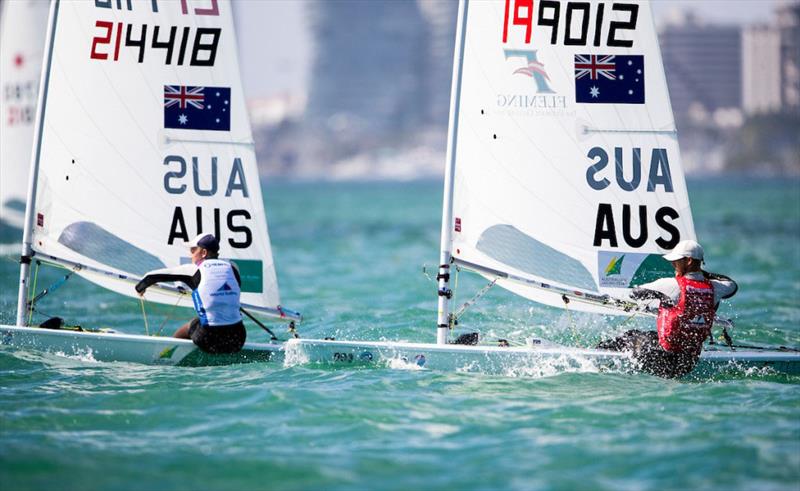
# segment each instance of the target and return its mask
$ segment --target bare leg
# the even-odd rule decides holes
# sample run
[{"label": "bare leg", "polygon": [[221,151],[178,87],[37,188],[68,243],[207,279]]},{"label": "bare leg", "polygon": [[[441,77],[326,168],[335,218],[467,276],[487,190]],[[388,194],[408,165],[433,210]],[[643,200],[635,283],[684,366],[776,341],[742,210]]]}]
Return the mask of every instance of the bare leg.
[{"label": "bare leg", "polygon": [[192,321],[189,321],[183,325],[174,333],[173,337],[175,338],[190,339],[189,333],[189,329],[191,325]]}]

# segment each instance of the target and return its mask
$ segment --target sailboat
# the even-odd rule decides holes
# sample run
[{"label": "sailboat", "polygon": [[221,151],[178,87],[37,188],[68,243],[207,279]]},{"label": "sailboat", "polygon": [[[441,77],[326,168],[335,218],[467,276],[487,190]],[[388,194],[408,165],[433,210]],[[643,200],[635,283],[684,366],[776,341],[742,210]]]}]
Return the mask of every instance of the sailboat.
[{"label": "sailboat", "polygon": [[[249,126],[245,117],[228,1],[210,0],[210,6],[193,7],[186,2],[138,3],[131,9],[109,2],[86,3],[54,1],[37,120],[38,130],[27,209],[17,326],[0,326],[0,343],[112,360],[159,364],[207,364],[262,360],[348,365],[400,362],[425,369],[512,373],[569,369],[628,370],[636,366],[626,353],[561,345],[531,338],[520,346],[455,344],[448,338],[461,310],[453,305],[451,277],[455,268],[472,271],[515,294],[546,305],[604,315],[653,315],[625,298],[632,286],[672,273],[660,255],[682,239],[696,238],[662,63],[648,2],[532,2],[528,0],[460,1],[453,70],[437,296],[436,342],[291,339],[283,343],[247,343],[243,352],[227,359],[203,354],[188,340],[112,333],[75,332],[27,327],[29,262],[45,261],[66,267],[104,287],[130,297],[135,281],[146,271],[182,260],[181,243],[207,223],[220,224],[219,235],[233,247],[230,257],[238,262],[260,261],[252,288],[242,296],[248,308],[289,321],[301,316],[280,306],[269,241],[249,242],[247,238],[268,237]],[[782,373],[800,373],[800,354],[791,350],[733,349],[716,345],[705,349],[694,375],[729,369],[765,368]],[[192,129],[168,108],[190,106],[200,87],[205,97],[229,87],[230,126],[220,130],[216,117]],[[165,288],[148,299],[173,304],[177,290]]]},{"label": "sailboat", "polygon": [[28,177],[39,79],[41,68],[49,6],[46,2],[24,0],[0,2],[0,222],[21,231],[23,227],[26,197],[25,192]]},{"label": "sailboat", "polygon": [[[209,364],[271,360],[284,349],[280,343],[249,343],[236,355],[206,355],[189,340],[83,329],[46,329],[30,326],[36,302],[45,292],[38,292],[30,270],[43,263],[61,267],[115,293],[136,298],[134,284],[148,271],[189,261],[185,243],[196,234],[210,232],[220,239],[222,257],[237,262],[242,280],[242,307],[249,313],[291,322],[302,319],[299,313],[281,306],[252,138],[241,82],[231,4],[226,0],[202,2],[77,2],[52,0],[41,76],[23,234],[17,316],[15,326],[0,326],[0,344],[90,357],[98,361],[122,361],[157,364]],[[189,292],[178,286],[151,287],[145,295],[146,301],[191,307]]]},{"label": "sailboat", "polygon": [[[529,338],[523,346],[475,346],[449,343],[450,334],[459,312],[452,304],[451,279],[456,268],[474,272],[501,287],[540,304],[603,315],[654,315],[651,311],[628,300],[631,287],[675,274],[661,255],[683,240],[696,238],[665,75],[649,2],[490,0],[460,0],[452,81],[438,284],[437,343],[290,340],[287,349],[298,349],[306,360],[347,364],[399,359],[425,368],[505,373],[545,367],[564,369],[589,366],[601,369],[632,369],[636,366],[626,353],[569,347]],[[779,372],[800,373],[800,352],[789,349],[734,348],[717,345],[706,347],[694,375],[732,367],[744,369],[766,367]]]}]

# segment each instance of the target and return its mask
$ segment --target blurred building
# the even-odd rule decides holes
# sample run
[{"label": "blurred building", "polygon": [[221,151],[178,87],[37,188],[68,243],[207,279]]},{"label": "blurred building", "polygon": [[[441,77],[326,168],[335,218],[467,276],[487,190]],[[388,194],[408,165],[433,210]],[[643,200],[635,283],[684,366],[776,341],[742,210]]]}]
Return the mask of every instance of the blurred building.
[{"label": "blurred building", "polygon": [[776,14],[778,30],[780,34],[781,84],[781,102],[785,110],[796,112],[800,111],[800,1],[796,1],[778,8]]},{"label": "blurred building", "polygon": [[404,131],[419,123],[426,106],[426,100],[424,75],[426,66],[425,53],[429,44],[424,21],[416,3],[395,1],[385,2],[367,2],[359,0],[343,0],[332,2],[324,0],[308,4],[315,49],[306,120],[311,125],[336,132],[367,132]]},{"label": "blurred building", "polygon": [[775,22],[769,24],[748,26],[743,30],[742,45],[743,109],[749,114],[759,114],[800,110],[800,2],[780,6],[776,11]]},{"label": "blurred building", "polygon": [[426,59],[426,91],[430,96],[427,109],[427,123],[436,126],[446,126],[448,122],[456,27],[458,2],[454,1],[432,0],[416,0],[425,21],[429,40]]},{"label": "blurred building", "polygon": [[770,113],[781,110],[781,53],[780,32],[775,26],[767,25],[753,25],[745,28],[742,37],[742,102],[744,111],[748,114]]},{"label": "blurred building", "polygon": [[271,127],[282,123],[287,120],[296,121],[302,118],[306,103],[305,94],[284,92],[270,97],[256,98],[248,99],[247,106],[250,122],[253,127]]},{"label": "blurred building", "polygon": [[680,121],[698,114],[712,114],[720,110],[725,111],[742,108],[742,69],[741,28],[736,26],[704,24],[688,14],[679,21],[665,26],[659,36],[663,60],[673,108],[676,118]]},{"label": "blurred building", "polygon": [[457,2],[434,0],[403,1],[319,0],[307,4],[315,48],[304,126],[329,144],[312,149],[308,158],[336,161],[370,150],[407,144],[433,125],[446,132],[457,6]]}]

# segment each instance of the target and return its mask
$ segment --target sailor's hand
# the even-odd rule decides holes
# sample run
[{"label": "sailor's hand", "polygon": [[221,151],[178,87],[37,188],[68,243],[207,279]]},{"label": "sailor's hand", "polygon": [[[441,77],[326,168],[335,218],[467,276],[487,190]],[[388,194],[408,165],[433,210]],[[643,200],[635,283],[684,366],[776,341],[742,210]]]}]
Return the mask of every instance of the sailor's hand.
[{"label": "sailor's hand", "polygon": [[144,279],[136,284],[135,289],[139,296],[143,296],[148,286],[144,283]]},{"label": "sailor's hand", "polygon": [[660,301],[661,305],[665,307],[669,307],[672,306],[672,301],[668,296],[661,292],[653,290],[642,288],[636,288],[631,292],[630,297],[635,300],[656,300]]},{"label": "sailor's hand", "polygon": [[705,278],[709,280],[732,281],[733,281],[731,278],[725,275],[720,274],[711,272],[708,272],[703,270],[702,272]]},{"label": "sailor's hand", "polygon": [[655,294],[658,293],[654,291],[642,288],[636,288],[630,293],[630,297],[635,300],[648,300],[652,299],[657,298]]}]

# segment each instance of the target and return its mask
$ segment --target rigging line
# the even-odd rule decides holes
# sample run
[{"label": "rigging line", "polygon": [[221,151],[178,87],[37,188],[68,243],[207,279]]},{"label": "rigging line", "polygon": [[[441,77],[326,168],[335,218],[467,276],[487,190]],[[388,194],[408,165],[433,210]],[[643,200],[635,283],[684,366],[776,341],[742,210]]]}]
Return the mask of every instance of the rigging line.
[{"label": "rigging line", "polygon": [[[453,304],[457,304],[456,299],[457,298],[458,284],[460,269],[457,264],[455,264],[454,285],[452,290],[453,300],[452,298]],[[455,313],[451,312],[448,321],[449,329],[453,329],[454,325],[456,325],[460,313]]]},{"label": "rigging line", "polygon": [[33,314],[33,296],[36,290],[36,285],[37,283],[39,270],[41,265],[41,261],[36,261],[36,268],[34,272],[34,279],[32,283],[31,287],[28,292],[28,304],[26,307],[28,310],[28,318],[27,325],[30,326],[32,320]]},{"label": "rigging line", "polygon": [[[171,317],[171,314],[168,313],[165,317],[160,326],[158,332],[154,335],[156,336],[160,336],[167,322]],[[173,307],[177,307],[183,297],[179,296],[176,302],[173,306]]]},{"label": "rigging line", "polygon": [[265,331],[270,334],[272,341],[280,341],[273,332],[245,309],[240,307],[240,311],[243,313]]},{"label": "rigging line", "polygon": [[73,275],[75,271],[73,270],[66,275],[62,278],[58,280],[50,286],[46,288],[41,292],[35,296],[31,301],[31,308],[42,298],[48,294],[53,292],[59,288]]},{"label": "rigging line", "polygon": [[433,278],[428,274],[427,265],[425,264],[423,264],[422,272],[425,276],[430,282],[434,282]]},{"label": "rigging line", "polygon": [[456,320],[470,307],[479,299],[489,291],[496,283],[499,278],[496,277],[474,295],[471,299],[464,303],[454,315],[454,317]]},{"label": "rigging line", "polygon": [[18,265],[19,265],[19,255],[18,252],[16,256],[2,256],[2,258],[10,262],[12,262]]},{"label": "rigging line", "polygon": [[144,304],[144,300],[143,296],[140,296],[139,299],[143,316],[145,328],[145,335],[149,337],[149,327],[146,313]]},{"label": "rigging line", "polygon": [[37,307],[37,308],[32,311],[37,315],[48,318],[50,318],[54,317],[54,316],[47,314]]},{"label": "rigging line", "polygon": [[616,326],[615,325],[614,330],[618,330],[617,331],[635,317],[636,317],[637,313],[633,313],[628,317]]},{"label": "rigging line", "polygon": [[569,322],[573,340],[577,344],[578,337],[576,328],[574,320],[572,316],[571,311],[568,307],[569,299],[566,295],[562,295],[562,299],[564,303],[564,309],[567,313],[568,318],[568,322]]}]

